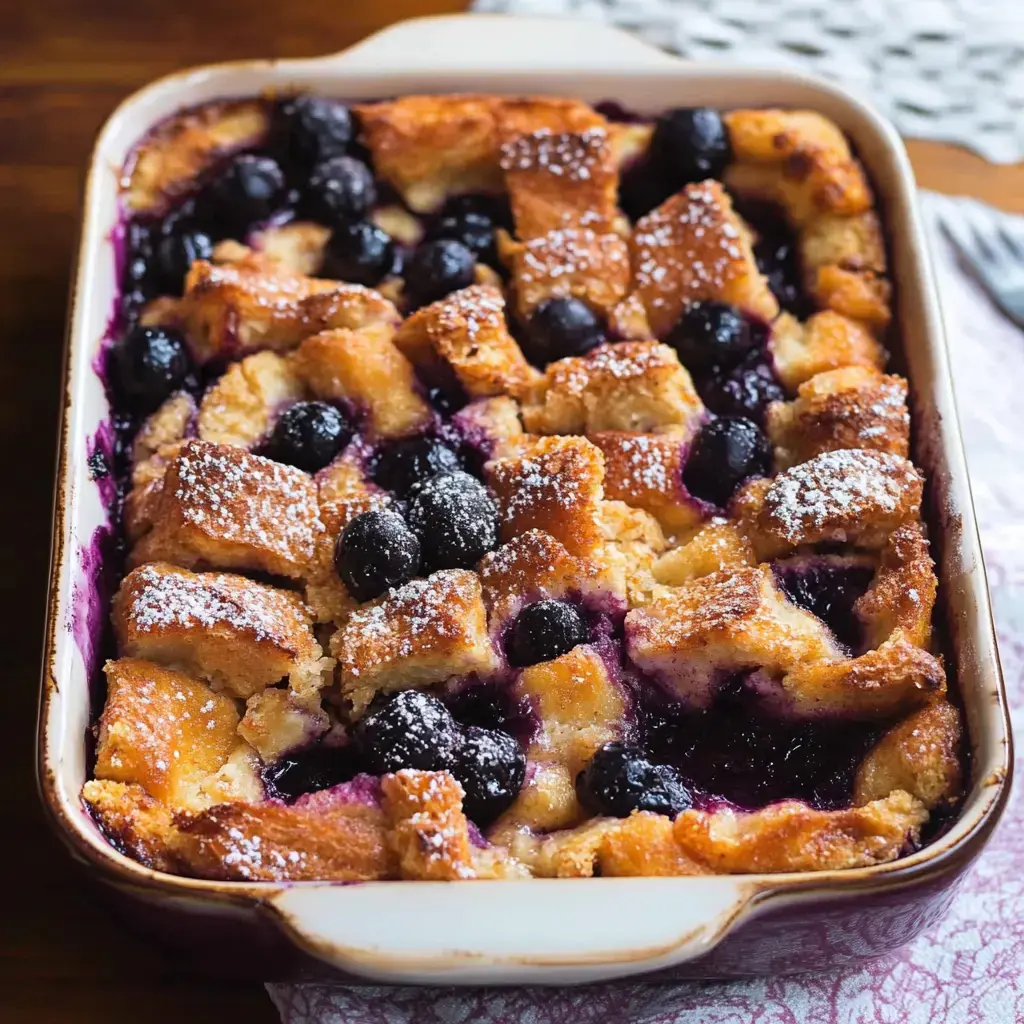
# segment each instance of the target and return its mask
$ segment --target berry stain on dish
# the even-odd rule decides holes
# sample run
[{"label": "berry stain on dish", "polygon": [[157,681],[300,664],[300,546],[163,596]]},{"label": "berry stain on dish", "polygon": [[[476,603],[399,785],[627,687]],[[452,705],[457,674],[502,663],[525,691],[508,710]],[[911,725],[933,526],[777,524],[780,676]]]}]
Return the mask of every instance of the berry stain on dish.
[{"label": "berry stain on dish", "polygon": [[[355,104],[304,94],[253,103],[262,130],[225,145],[232,123],[217,105],[179,115],[195,151],[178,161],[172,129],[143,140],[126,175],[120,300],[103,369],[113,412],[109,442],[89,454],[112,524],[82,564],[101,591],[78,642],[109,661],[84,799],[104,834],[137,860],[165,867],[170,836],[143,829],[174,814],[176,871],[245,881],[644,873],[650,833],[672,818],[670,861],[684,872],[819,869],[892,861],[925,840],[928,819],[946,822],[963,792],[962,723],[929,635],[936,580],[921,522],[921,478],[908,460],[909,426],[883,401],[882,313],[857,321],[829,278],[889,303],[877,224],[842,208],[844,183],[864,174],[829,121],[807,112],[672,108],[647,118],[611,104],[489,100],[504,134],[490,153],[468,153],[416,128],[415,110],[445,114],[457,98],[441,96]],[[243,811],[269,850],[254,860],[218,815]],[[815,812],[808,857],[765,845],[784,828],[801,829]],[[771,179],[783,144],[788,178],[771,203],[749,182]],[[359,859],[348,840],[355,828],[372,849],[404,850],[396,859]],[[153,566],[162,590],[120,581],[126,566]],[[928,764],[918,763],[906,735],[927,737]],[[610,136],[619,131],[630,147],[620,169]],[[837,245],[864,249],[830,262]],[[170,764],[164,781],[142,765]]]}]

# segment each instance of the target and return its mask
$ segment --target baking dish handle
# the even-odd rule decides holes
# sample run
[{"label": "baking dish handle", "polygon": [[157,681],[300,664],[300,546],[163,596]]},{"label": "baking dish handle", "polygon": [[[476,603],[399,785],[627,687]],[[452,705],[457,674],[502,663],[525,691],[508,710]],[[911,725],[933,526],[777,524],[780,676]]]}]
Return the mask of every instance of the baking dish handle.
[{"label": "baking dish handle", "polygon": [[375,70],[382,66],[412,71],[487,71],[499,65],[503,71],[593,69],[596,65],[611,71],[625,67],[678,65],[681,61],[621,30],[588,21],[559,18],[505,16],[481,14],[415,18],[384,29],[347,50],[322,59],[326,65],[351,70]]},{"label": "baking dish handle", "polygon": [[263,903],[299,946],[347,974],[383,981],[415,984],[578,983],[623,977],[684,963],[710,950],[746,914],[758,886],[735,876],[708,876],[681,878],[624,878],[445,883],[300,884],[277,892]]}]

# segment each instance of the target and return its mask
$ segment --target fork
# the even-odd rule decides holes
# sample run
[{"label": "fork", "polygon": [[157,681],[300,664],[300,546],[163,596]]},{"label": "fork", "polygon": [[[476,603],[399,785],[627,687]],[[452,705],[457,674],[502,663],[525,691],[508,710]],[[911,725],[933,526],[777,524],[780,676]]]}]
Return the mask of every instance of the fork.
[{"label": "fork", "polygon": [[1019,327],[1024,328],[1024,219],[1008,216],[977,202],[960,201],[947,204],[940,219],[940,226],[965,265],[1004,314]]}]

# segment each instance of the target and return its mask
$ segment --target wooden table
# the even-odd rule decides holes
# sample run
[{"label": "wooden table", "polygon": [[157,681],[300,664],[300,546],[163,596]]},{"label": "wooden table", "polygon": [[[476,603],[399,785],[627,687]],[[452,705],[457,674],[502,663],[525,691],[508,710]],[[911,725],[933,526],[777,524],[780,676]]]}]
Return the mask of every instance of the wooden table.
[{"label": "wooden table", "polygon": [[[0,619],[5,659],[3,768],[6,818],[0,836],[0,875],[8,887],[7,906],[0,914],[0,1019],[13,1022],[172,1022],[274,1021],[277,1017],[259,985],[216,984],[189,976],[112,923],[44,827],[33,780],[33,749],[39,654],[47,572],[53,459],[65,298],[84,166],[95,132],[120,99],[146,81],[187,65],[254,56],[304,56],[339,50],[382,26],[410,16],[461,10],[465,0],[378,0],[374,3],[303,0],[282,4],[235,0],[183,0],[151,5],[136,0],[32,0],[6,9],[0,43],[0,250],[0,414],[4,456],[0,573],[5,613]],[[958,148],[931,143],[911,143],[911,155],[922,186],[969,195],[1024,212],[1024,166],[994,167]]]}]

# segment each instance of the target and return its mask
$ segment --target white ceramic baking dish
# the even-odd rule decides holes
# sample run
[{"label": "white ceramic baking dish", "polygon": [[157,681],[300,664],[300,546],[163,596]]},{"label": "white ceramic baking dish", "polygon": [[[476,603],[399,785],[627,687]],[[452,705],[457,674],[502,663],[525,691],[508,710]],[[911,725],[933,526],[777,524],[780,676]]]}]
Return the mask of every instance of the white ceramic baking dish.
[{"label": "white ceramic baking dish", "polygon": [[[992,829],[1008,793],[1011,743],[981,555],[957,423],[943,328],[907,157],[893,129],[873,111],[834,86],[787,72],[727,69],[684,63],[613,30],[582,22],[465,16],[415,20],[394,26],[341,54],[295,62],[258,61],[205,67],[164,78],[127,99],[105,124],[92,157],[72,310],[55,508],[52,577],[43,668],[39,742],[40,785],[56,828],[78,858],[137,906],[162,934],[178,934],[192,950],[213,944],[219,966],[230,946],[256,974],[280,974],[296,949],[350,976],[423,983],[574,983],[670,969],[674,976],[723,976],[821,967],[887,951],[905,942],[944,911],[963,872]],[[876,868],[819,874],[515,882],[273,885],[211,882],[158,874],[119,854],[99,833],[78,798],[86,773],[90,706],[87,663],[92,657],[87,627],[107,611],[97,603],[95,537],[107,519],[99,488],[90,477],[87,454],[110,411],[94,366],[116,297],[117,172],[139,136],[183,105],[292,87],[355,99],[428,91],[564,94],[650,112],[676,105],[809,107],[830,116],[851,136],[881,199],[897,291],[898,329],[913,387],[917,460],[931,479],[931,528],[940,562],[942,626],[963,698],[971,737],[971,783],[960,817],[939,840],[901,861]]]}]

